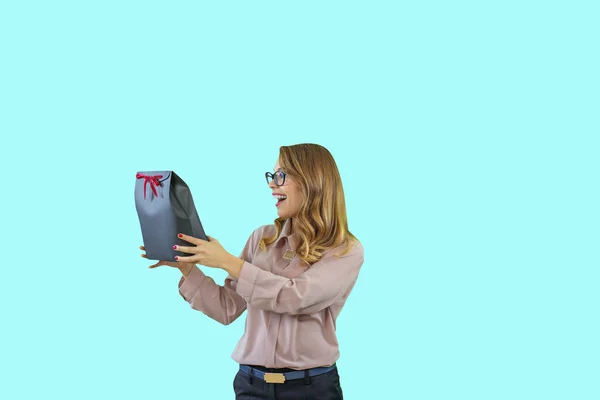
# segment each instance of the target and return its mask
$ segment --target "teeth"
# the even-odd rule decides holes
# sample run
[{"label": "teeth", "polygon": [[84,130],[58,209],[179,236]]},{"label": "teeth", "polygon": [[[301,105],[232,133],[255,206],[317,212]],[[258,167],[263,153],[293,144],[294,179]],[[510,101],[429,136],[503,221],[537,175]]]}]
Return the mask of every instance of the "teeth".
[{"label": "teeth", "polygon": [[281,200],[281,199],[285,199],[288,197],[284,195],[274,195],[275,198]]}]

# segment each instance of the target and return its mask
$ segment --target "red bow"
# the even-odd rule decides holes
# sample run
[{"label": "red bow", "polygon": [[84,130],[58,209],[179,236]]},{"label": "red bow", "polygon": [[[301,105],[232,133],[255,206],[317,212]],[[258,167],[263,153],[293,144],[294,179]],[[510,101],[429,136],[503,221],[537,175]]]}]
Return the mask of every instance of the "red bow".
[{"label": "red bow", "polygon": [[146,191],[147,183],[150,182],[151,186],[151,188],[155,196],[159,196],[156,190],[156,186],[160,186],[160,182],[158,179],[162,178],[162,175],[160,175],[148,176],[143,174],[137,173],[135,178],[139,179],[143,178],[145,180],[144,183],[144,200],[146,197]]}]

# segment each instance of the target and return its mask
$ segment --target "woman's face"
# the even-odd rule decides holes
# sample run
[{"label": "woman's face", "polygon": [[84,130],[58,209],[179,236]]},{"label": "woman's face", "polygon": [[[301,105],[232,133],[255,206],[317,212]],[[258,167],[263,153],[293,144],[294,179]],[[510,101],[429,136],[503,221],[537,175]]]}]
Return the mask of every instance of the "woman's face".
[{"label": "woman's face", "polygon": [[[272,191],[274,198],[277,198],[276,205],[279,218],[285,219],[292,218],[298,213],[302,202],[302,194],[299,185],[290,176],[286,175],[285,180],[282,186],[277,186],[274,180],[269,183],[269,187]],[[273,173],[282,170],[277,160]],[[286,196],[284,200],[279,199],[280,195]]]}]

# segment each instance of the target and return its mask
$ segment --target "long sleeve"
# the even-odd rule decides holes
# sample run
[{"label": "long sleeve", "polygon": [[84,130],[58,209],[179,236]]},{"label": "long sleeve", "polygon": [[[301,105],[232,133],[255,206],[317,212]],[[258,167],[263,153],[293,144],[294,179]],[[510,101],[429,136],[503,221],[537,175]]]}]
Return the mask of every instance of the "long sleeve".
[{"label": "long sleeve", "polygon": [[[193,309],[200,311],[211,318],[225,325],[229,324],[236,320],[246,309],[246,300],[236,292],[237,281],[229,275],[226,278],[223,286],[216,284],[212,278],[204,274],[198,267],[194,266],[187,277],[182,277],[179,283],[179,291],[182,297],[190,304]],[[246,262],[251,262],[254,249],[254,232],[252,233],[239,257]]]},{"label": "long sleeve", "polygon": [[317,262],[311,266],[297,278],[289,279],[264,270],[246,261],[242,267],[236,290],[249,305],[278,313],[297,314],[310,314],[318,312],[328,307],[349,294],[357,279],[359,272],[364,260],[364,250],[360,243],[352,248],[349,254],[343,257],[336,257],[337,249],[330,250]]}]

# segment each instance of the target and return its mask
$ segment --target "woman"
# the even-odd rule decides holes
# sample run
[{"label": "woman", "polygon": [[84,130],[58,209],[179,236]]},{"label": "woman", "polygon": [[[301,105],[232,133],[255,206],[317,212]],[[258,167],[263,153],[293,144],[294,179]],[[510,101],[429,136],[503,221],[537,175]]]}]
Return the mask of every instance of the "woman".
[{"label": "woman", "polygon": [[[177,262],[160,261],[149,268],[165,265],[179,268],[183,275],[179,283],[180,294],[193,307],[226,326],[247,310],[245,331],[231,357],[241,365],[233,383],[236,399],[275,399],[282,400],[305,399],[343,399],[336,362],[340,355],[336,335],[336,320],[357,279],[364,258],[362,245],[348,230],[343,187],[335,161],[327,149],[316,144],[299,144],[292,146],[283,146],[273,173],[266,172],[267,182],[275,197],[278,216],[273,225],[263,225],[251,234],[239,258],[229,253],[211,236],[208,241],[179,234],[191,246],[174,246],[175,250],[192,255],[176,257]],[[196,263],[225,270],[229,273],[222,287],[196,267]]]}]

